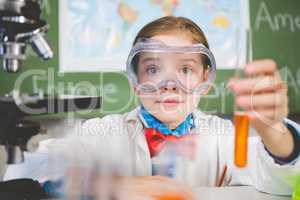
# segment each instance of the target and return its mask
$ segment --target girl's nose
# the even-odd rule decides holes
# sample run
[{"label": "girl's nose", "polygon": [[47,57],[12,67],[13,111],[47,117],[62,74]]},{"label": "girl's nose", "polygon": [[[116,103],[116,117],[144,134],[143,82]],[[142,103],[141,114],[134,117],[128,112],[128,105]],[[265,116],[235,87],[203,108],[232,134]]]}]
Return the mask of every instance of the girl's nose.
[{"label": "girl's nose", "polygon": [[162,88],[160,88],[164,91],[170,91],[177,92],[178,91],[178,87],[176,83],[177,82],[171,81],[166,81],[166,82]]}]

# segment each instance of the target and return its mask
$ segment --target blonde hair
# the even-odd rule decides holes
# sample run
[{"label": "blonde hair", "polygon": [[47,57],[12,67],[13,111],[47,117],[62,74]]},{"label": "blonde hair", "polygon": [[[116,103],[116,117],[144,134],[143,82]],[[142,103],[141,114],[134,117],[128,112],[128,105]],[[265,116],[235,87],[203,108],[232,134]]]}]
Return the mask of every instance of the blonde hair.
[{"label": "blonde hair", "polygon": [[203,32],[199,26],[191,20],[187,18],[183,17],[167,16],[160,18],[153,21],[144,26],[138,33],[133,43],[134,44],[136,43],[138,39],[143,38],[150,38],[157,35],[166,34],[171,34],[175,32],[177,32],[187,34],[191,37],[193,43],[200,43],[204,44],[208,49],[210,47],[209,46],[206,38]]},{"label": "blonde hair", "polygon": [[[149,38],[153,37],[157,35],[162,35],[178,33],[188,34],[190,36],[193,43],[201,43],[209,49],[209,46],[206,38],[203,32],[199,26],[196,23],[189,19],[184,17],[166,16],[161,18],[160,18],[153,21],[145,25],[138,33],[134,40],[133,45],[135,45],[139,39],[144,38]],[[204,69],[208,69],[209,63],[209,61],[206,56],[203,55],[201,56],[203,61]],[[136,57],[134,62],[138,63],[138,57],[137,59]],[[137,68],[135,68],[133,72],[137,73]]]}]

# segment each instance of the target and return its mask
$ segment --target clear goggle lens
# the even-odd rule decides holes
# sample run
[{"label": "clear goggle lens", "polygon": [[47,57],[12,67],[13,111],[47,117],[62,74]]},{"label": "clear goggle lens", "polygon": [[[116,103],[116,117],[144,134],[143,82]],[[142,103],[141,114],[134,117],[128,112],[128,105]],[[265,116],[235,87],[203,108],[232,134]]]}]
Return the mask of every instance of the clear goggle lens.
[{"label": "clear goggle lens", "polygon": [[143,43],[137,43],[133,48],[127,60],[127,71],[129,79],[133,85],[135,87],[139,90],[149,93],[164,89],[182,90],[188,93],[200,92],[206,88],[214,81],[216,68],[214,57],[210,51],[201,44],[196,44],[189,47],[168,47],[164,45],[155,43],[141,42]]}]

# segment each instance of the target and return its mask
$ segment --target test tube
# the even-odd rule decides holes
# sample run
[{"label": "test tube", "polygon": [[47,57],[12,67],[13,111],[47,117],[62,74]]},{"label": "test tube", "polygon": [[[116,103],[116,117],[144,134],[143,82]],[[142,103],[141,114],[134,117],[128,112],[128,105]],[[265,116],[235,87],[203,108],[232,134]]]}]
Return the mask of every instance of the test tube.
[{"label": "test tube", "polygon": [[[234,113],[235,135],[235,141],[234,158],[234,162],[237,167],[242,168],[246,166],[247,165],[248,143],[249,120],[248,116],[247,115],[243,109],[237,106],[236,101],[234,104]],[[252,35],[250,30],[248,29],[244,35],[246,40],[246,47],[237,45],[238,54],[237,64],[235,72],[235,76],[238,80],[239,79],[244,77],[244,66],[248,63],[252,61]],[[246,51],[246,53],[245,57],[241,57],[241,53]],[[241,41],[237,41],[238,44],[241,44]]]}]

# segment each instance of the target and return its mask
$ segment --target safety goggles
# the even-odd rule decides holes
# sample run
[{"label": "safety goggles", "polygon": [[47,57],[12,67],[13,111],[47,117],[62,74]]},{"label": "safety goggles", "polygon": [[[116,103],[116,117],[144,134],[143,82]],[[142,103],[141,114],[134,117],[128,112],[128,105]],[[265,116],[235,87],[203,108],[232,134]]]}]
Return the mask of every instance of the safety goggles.
[{"label": "safety goggles", "polygon": [[200,43],[182,47],[174,46],[166,46],[162,41],[146,38],[144,38],[139,40],[133,47],[128,57],[126,65],[127,67],[127,72],[129,80],[134,87],[145,93],[152,93],[162,89],[170,88],[175,89],[181,89],[187,93],[201,92],[206,89],[214,81],[216,72],[216,65],[214,57],[211,51],[202,44]]}]

